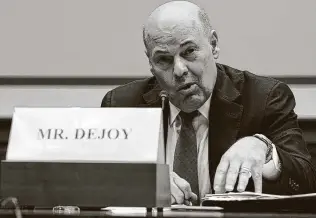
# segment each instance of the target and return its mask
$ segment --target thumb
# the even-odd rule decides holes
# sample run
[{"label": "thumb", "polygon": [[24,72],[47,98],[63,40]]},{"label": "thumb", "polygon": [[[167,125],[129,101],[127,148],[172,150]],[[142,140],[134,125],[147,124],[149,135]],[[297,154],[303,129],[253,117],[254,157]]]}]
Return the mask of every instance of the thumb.
[{"label": "thumb", "polygon": [[193,201],[197,201],[198,199],[197,194],[196,194],[192,192],[190,193],[190,197]]}]

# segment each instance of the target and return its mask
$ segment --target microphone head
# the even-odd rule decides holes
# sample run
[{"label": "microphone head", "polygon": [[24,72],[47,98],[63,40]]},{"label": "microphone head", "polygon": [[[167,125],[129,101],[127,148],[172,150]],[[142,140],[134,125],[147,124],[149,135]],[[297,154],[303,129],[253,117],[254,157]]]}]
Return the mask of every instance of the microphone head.
[{"label": "microphone head", "polygon": [[167,98],[168,97],[168,93],[164,90],[162,90],[159,94],[160,98]]}]

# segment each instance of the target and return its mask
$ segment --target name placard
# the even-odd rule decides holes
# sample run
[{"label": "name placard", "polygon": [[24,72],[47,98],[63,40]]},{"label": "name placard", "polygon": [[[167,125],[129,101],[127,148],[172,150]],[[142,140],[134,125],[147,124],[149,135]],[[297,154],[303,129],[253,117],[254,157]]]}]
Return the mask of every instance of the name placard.
[{"label": "name placard", "polygon": [[164,163],[164,156],[162,114],[161,108],[15,108],[13,115],[12,123],[6,159],[13,161],[94,161],[117,162],[133,162]]}]

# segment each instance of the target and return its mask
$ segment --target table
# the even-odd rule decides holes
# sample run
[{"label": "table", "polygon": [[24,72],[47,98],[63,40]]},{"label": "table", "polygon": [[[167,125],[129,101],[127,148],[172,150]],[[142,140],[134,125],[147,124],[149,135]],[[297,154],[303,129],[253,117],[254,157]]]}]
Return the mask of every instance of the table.
[{"label": "table", "polygon": [[[81,213],[77,215],[54,215],[51,210],[22,210],[23,218],[26,217],[42,218],[49,217],[65,217],[69,218],[87,217],[93,218],[91,217],[107,217],[124,218],[132,217],[130,218],[159,217],[171,218],[180,217],[190,217],[195,218],[204,217],[210,217],[241,218],[263,218],[282,217],[286,217],[311,218],[316,217],[316,213],[313,214],[311,213],[264,213],[244,212],[240,213],[212,211],[174,211],[170,210],[157,214],[156,212],[150,213],[134,213],[132,214],[128,212],[117,213],[115,214],[109,211],[81,211]],[[0,209],[0,218],[12,218],[16,217],[13,211]]]}]

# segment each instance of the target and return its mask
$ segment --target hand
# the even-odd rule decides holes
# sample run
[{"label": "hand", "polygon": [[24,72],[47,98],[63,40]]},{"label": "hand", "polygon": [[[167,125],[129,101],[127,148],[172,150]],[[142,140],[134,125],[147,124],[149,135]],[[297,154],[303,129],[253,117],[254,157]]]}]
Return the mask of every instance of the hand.
[{"label": "hand", "polygon": [[189,183],[176,174],[177,173],[172,172],[170,175],[171,189],[171,204],[180,204],[191,205],[191,201],[197,201],[197,195],[191,191],[191,188]]},{"label": "hand", "polygon": [[216,193],[223,193],[233,191],[238,178],[239,176],[237,190],[242,193],[246,188],[251,175],[254,181],[255,188],[255,192],[260,193],[262,192],[262,178],[263,166],[265,162],[266,154],[267,150],[267,146],[264,142],[254,137],[250,136],[241,139],[231,146],[222,157],[220,162],[217,168],[214,180],[214,189]]}]

